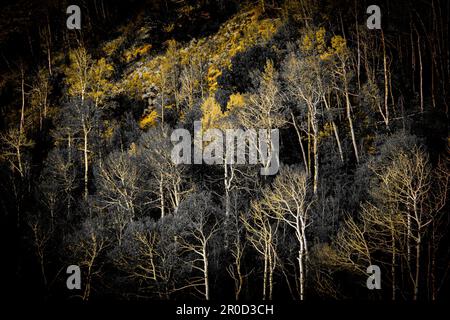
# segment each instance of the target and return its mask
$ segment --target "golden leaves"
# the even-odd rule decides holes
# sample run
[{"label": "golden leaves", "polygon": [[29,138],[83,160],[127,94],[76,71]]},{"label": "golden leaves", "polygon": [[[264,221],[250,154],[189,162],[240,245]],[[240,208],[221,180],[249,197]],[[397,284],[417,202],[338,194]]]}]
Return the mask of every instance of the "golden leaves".
[{"label": "golden leaves", "polygon": [[157,123],[158,118],[159,116],[156,110],[152,110],[152,111],[142,118],[139,122],[139,127],[142,129],[144,129],[155,126]]},{"label": "golden leaves", "polygon": [[132,48],[131,50],[124,51],[126,52],[122,55],[127,63],[148,53],[152,47],[152,45],[150,44],[145,44],[145,45],[136,48]]},{"label": "golden leaves", "polygon": [[219,128],[220,121],[221,121],[224,115],[221,109],[221,107],[217,102],[214,97],[210,96],[205,100],[201,106],[202,114],[202,130],[206,131],[206,130],[214,128]]},{"label": "golden leaves", "polygon": [[312,55],[318,55],[321,60],[328,60],[332,59],[336,55],[344,55],[347,51],[347,46],[346,39],[339,35],[332,36],[329,44],[327,40],[325,28],[321,27],[315,31],[311,30],[306,31],[301,41],[300,47],[303,52]]},{"label": "golden leaves", "polygon": [[237,109],[240,108],[244,107],[246,104],[245,96],[239,93],[234,94],[230,95],[229,99],[227,103],[227,112],[232,112]]},{"label": "golden leaves", "polygon": [[213,93],[217,90],[218,86],[217,80],[218,78],[222,73],[222,71],[214,65],[210,65],[209,69],[208,67],[207,78],[208,86],[210,93]]}]

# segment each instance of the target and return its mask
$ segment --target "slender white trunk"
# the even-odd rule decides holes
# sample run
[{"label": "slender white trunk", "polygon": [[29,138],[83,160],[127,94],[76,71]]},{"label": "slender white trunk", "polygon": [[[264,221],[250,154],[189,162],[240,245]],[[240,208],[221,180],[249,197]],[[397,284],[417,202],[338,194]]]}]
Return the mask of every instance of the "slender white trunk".
[{"label": "slender white trunk", "polygon": [[210,292],[209,283],[208,270],[209,268],[207,256],[207,247],[206,249],[207,244],[206,241],[203,245],[202,251],[204,268],[203,269],[204,273],[204,277],[205,295],[205,299],[208,300],[210,299]]},{"label": "slender white trunk", "polygon": [[88,133],[86,128],[84,126],[84,195],[85,199],[87,199],[88,193]]},{"label": "slender white trunk", "polygon": [[159,190],[160,196],[161,218],[164,218],[165,214],[165,205],[164,190],[163,186],[164,182],[163,174],[161,172],[160,179]]}]

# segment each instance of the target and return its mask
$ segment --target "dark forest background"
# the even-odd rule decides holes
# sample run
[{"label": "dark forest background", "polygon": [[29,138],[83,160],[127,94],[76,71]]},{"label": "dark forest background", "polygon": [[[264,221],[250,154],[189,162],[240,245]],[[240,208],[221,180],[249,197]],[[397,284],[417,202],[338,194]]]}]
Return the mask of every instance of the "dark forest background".
[{"label": "dark forest background", "polygon": [[[126,1],[4,1],[0,13],[0,195],[3,263],[10,271],[5,276],[15,294],[23,298],[44,300],[157,299],[293,299],[446,300],[450,295],[449,209],[448,205],[449,153],[448,117],[450,64],[449,29],[450,3],[446,1],[313,1],[309,0],[263,1],[204,0]],[[194,120],[201,120],[204,128],[280,128],[280,169],[278,175],[261,177],[259,165],[174,165],[171,160],[171,132],[176,128],[192,129]],[[82,30],[66,29],[66,8],[71,4],[81,6]],[[78,264],[82,273],[82,290],[66,289],[66,267]],[[366,8],[373,3],[381,6],[382,30],[368,30]],[[368,265],[381,267],[382,290],[367,290]]]}]

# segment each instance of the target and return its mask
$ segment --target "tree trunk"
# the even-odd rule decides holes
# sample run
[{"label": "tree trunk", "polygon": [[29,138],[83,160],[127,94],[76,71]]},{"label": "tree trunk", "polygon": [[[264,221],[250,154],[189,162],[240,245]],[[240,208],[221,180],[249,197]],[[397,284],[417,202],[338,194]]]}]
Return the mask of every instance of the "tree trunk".
[{"label": "tree trunk", "polygon": [[161,218],[164,218],[165,214],[165,205],[164,190],[163,188],[164,180],[162,172],[160,175],[160,181],[159,188],[160,198],[161,214]]},{"label": "tree trunk", "polygon": [[420,231],[418,231],[418,237],[416,243],[416,271],[415,276],[414,291],[414,295],[413,299],[415,302],[418,298],[419,290],[420,270],[420,250],[421,240]]},{"label": "tree trunk", "polygon": [[265,245],[264,256],[264,264],[263,283],[263,299],[264,301],[267,300],[266,297],[267,279],[268,273],[268,255],[267,244]]},{"label": "tree trunk", "polygon": [[423,87],[423,69],[422,58],[420,40],[420,35],[416,28],[417,39],[417,43],[419,59],[419,75],[420,73],[419,80],[420,100],[420,109],[422,113],[424,110],[424,106]]},{"label": "tree trunk", "polygon": [[[20,150],[20,146],[16,147],[16,154],[18,161],[18,165],[19,173],[22,178],[24,177],[23,170],[21,154]],[[20,133],[19,134],[20,136]]]},{"label": "tree trunk", "polygon": [[383,30],[381,30],[381,34],[383,51],[383,58],[384,78],[384,98],[385,112],[385,116],[384,118],[386,127],[389,128],[389,109],[388,105],[389,89],[389,82],[388,78],[387,61],[386,50],[385,43],[384,34]]},{"label": "tree trunk", "polygon": [[[334,120],[331,120],[331,122],[333,130],[337,144],[340,157],[342,164],[344,161],[343,153],[339,136],[337,126]],[[325,106],[327,110],[330,110],[330,108],[327,100],[325,96],[324,95],[323,99]]]},{"label": "tree trunk", "polygon": [[392,287],[392,300],[395,301],[396,299],[396,276],[395,269],[396,255],[395,236],[394,231],[394,227],[392,221],[391,222],[391,242],[392,240],[391,249],[392,253],[391,260],[391,267]]},{"label": "tree trunk", "polygon": [[314,133],[313,142],[314,165],[314,182],[313,191],[315,195],[317,194],[319,179],[319,165],[318,138],[317,133]]},{"label": "tree trunk", "polygon": [[317,112],[316,107],[315,105],[310,107],[311,126],[313,133],[313,150],[314,168],[313,189],[313,191],[315,195],[317,194],[319,178],[319,167],[318,134],[318,121],[316,117]]},{"label": "tree trunk", "polygon": [[205,242],[203,245],[202,252],[204,268],[203,269],[204,273],[204,277],[205,295],[205,299],[208,300],[210,299],[209,284],[208,270],[209,268],[207,256],[207,252],[206,247],[207,243]]},{"label": "tree trunk", "polygon": [[344,77],[344,87],[345,93],[346,109],[346,113],[349,124],[350,131],[354,150],[357,163],[359,163],[359,156],[358,149],[355,136],[353,127],[353,123],[351,113],[351,105],[349,97],[347,81],[347,80],[345,68],[345,65],[343,69]]},{"label": "tree trunk", "polygon": [[292,112],[291,111],[291,116],[294,127],[296,131],[297,135],[301,150],[303,160],[305,168],[305,170],[308,175],[310,174],[309,170],[308,161],[307,162],[305,151],[302,142],[302,138],[294,116]]},{"label": "tree trunk", "polygon": [[304,299],[304,274],[303,255],[303,245],[301,241],[300,243],[300,248],[298,254],[299,274],[299,288],[300,300],[303,301]]},{"label": "tree trunk", "polygon": [[88,133],[86,128],[84,126],[83,131],[84,129],[84,198],[87,199],[88,195]]},{"label": "tree trunk", "polygon": [[272,300],[273,292],[273,273],[274,269],[273,267],[275,262],[274,261],[273,262],[274,258],[271,252],[269,252],[269,300]]},{"label": "tree trunk", "polygon": [[22,102],[21,109],[20,128],[20,133],[18,134],[22,134],[24,131],[24,121],[25,103],[25,98],[24,79],[24,73],[23,66],[21,66],[21,86]]}]

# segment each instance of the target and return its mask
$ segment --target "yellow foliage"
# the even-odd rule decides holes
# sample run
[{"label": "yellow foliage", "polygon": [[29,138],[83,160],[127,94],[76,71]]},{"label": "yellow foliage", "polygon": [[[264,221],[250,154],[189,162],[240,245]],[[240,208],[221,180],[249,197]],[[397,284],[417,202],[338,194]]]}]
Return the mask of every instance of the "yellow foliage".
[{"label": "yellow foliage", "polygon": [[326,32],[324,28],[320,26],[319,30],[316,31],[316,48],[319,54],[320,54],[324,53],[326,49],[326,45],[325,36]]},{"label": "yellow foliage", "polygon": [[211,65],[208,69],[207,77],[208,85],[210,92],[210,93],[214,93],[217,90],[218,86],[217,80],[218,78],[222,73],[222,71],[215,66],[213,65]]},{"label": "yellow foliage", "polygon": [[262,75],[263,80],[268,83],[272,81],[274,77],[275,71],[272,60],[267,60],[264,68],[264,72]]},{"label": "yellow foliage", "polygon": [[322,54],[326,51],[326,30],[322,27],[315,31],[315,32],[310,30],[306,32],[303,37],[301,45],[301,49],[305,52],[309,52],[310,51],[315,50],[317,53]]},{"label": "yellow foliage", "polygon": [[323,60],[328,60],[334,56],[337,55],[342,55],[346,53],[347,48],[346,43],[346,41],[342,36],[338,35],[337,36],[333,36],[331,40],[331,47],[328,47],[327,51],[321,54],[320,57]]},{"label": "yellow foliage", "polygon": [[309,51],[313,49],[313,42],[314,38],[309,34],[305,34],[302,39],[302,43],[301,47],[302,51]]},{"label": "yellow foliage", "polygon": [[68,87],[68,91],[69,95],[74,96],[81,96],[86,93],[89,81],[89,77],[88,75],[92,65],[92,60],[90,55],[89,55],[84,47],[80,47],[69,52],[70,64],[64,69],[65,77],[65,81]]},{"label": "yellow foliage", "polygon": [[142,118],[139,122],[139,126],[141,129],[145,129],[149,127],[155,126],[157,124],[158,114],[156,110],[152,110],[151,112]]},{"label": "yellow foliage", "polygon": [[335,54],[331,51],[327,51],[325,52],[320,55],[320,59],[323,60],[329,60],[332,56],[333,58],[333,54]]},{"label": "yellow foliage", "polygon": [[227,103],[227,112],[231,112],[237,109],[237,108],[241,108],[245,106],[246,103],[245,98],[242,94],[238,93],[236,94],[232,94],[229,98],[228,102]]},{"label": "yellow foliage", "polygon": [[111,76],[114,70],[113,66],[107,63],[105,58],[101,58],[95,63],[93,65],[90,71],[90,78],[92,82],[88,92],[88,96],[92,98],[95,102],[97,104],[102,102],[104,96],[110,92],[113,85],[109,79]]},{"label": "yellow foliage", "polygon": [[106,56],[111,57],[118,49],[123,42],[124,42],[125,38],[124,36],[121,36],[108,42],[104,45],[102,49]]},{"label": "yellow foliage", "polygon": [[163,31],[167,33],[169,33],[173,31],[175,27],[175,24],[174,23],[171,23],[167,24],[165,27],[164,25]]},{"label": "yellow foliage", "polygon": [[347,48],[346,41],[342,36],[338,35],[333,37],[332,37],[331,41],[332,47],[337,54],[341,54],[345,52]]},{"label": "yellow foliage", "polygon": [[216,101],[214,97],[210,96],[205,100],[201,106],[202,114],[202,130],[206,131],[211,128],[219,128],[220,122],[224,115],[221,109],[221,107]]},{"label": "yellow foliage", "polygon": [[152,45],[150,44],[145,44],[143,46],[129,50],[127,50],[124,54],[124,58],[126,62],[129,62],[146,54],[152,47]]},{"label": "yellow foliage", "polygon": [[204,79],[211,95],[218,90],[217,78],[221,75],[223,70],[231,67],[231,61],[233,56],[248,49],[250,47],[262,42],[269,40],[276,32],[281,24],[280,19],[261,19],[261,13],[257,10],[248,10],[237,14],[222,25],[216,34],[204,38],[192,40],[187,44],[183,46],[175,40],[170,40],[166,41],[167,51],[162,54],[146,61],[140,66],[131,70],[120,85],[123,91],[136,97],[140,97],[144,92],[145,88],[152,83],[160,87],[161,81],[164,81],[164,74],[168,74],[177,65],[186,65],[192,61],[204,63],[209,66]]},{"label": "yellow foliage", "polygon": [[322,27],[314,32],[310,30],[305,33],[302,39],[300,46],[303,52],[311,54],[318,54],[321,60],[328,60],[332,58],[336,55],[340,55],[345,54],[347,49],[346,40],[342,36],[338,35],[331,37],[331,46],[327,45],[326,34],[326,30]]}]

